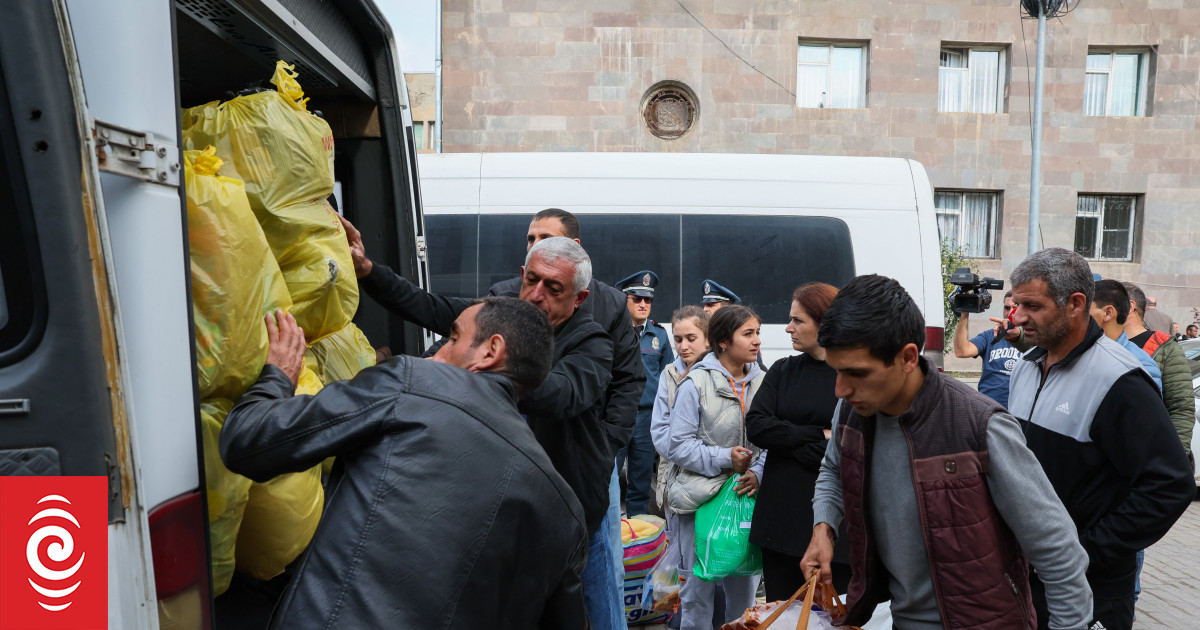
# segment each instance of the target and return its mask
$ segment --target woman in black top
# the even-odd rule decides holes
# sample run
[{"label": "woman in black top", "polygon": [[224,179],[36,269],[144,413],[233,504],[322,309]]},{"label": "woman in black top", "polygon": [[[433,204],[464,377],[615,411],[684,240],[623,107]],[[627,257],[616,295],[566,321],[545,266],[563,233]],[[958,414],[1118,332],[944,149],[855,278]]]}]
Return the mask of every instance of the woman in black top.
[{"label": "woman in black top", "polygon": [[[828,440],[837,399],[834,393],[837,372],[825,363],[825,351],[817,343],[817,332],[823,317],[837,293],[837,288],[823,283],[808,283],[797,288],[793,295],[788,328],[794,349],[804,353],[777,361],[767,373],[746,417],[748,436],[754,444],[769,451],[753,519],[750,540],[761,547],[767,601],[785,600],[807,580],[799,562],[809,542],[813,526],[812,502],[815,484]],[[832,567],[835,587],[844,594],[850,576],[847,547],[843,530],[838,538]]]}]

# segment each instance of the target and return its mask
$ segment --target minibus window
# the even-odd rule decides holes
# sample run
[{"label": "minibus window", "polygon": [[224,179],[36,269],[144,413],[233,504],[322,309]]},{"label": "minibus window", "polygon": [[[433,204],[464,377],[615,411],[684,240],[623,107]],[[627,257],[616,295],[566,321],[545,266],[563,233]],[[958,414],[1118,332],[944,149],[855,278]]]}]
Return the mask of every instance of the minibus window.
[{"label": "minibus window", "polygon": [[5,99],[0,105],[0,164],[0,226],[4,226],[0,231],[0,367],[16,361],[19,357],[9,352],[25,341],[33,327],[35,316],[35,306],[39,301],[35,294],[28,249],[34,246],[31,236],[31,217],[27,213],[28,205],[19,203],[17,188],[24,189],[23,173],[10,158],[18,156],[14,130],[6,109],[6,94],[0,91],[0,99]]},{"label": "minibus window", "polygon": [[526,238],[532,213],[517,215],[483,215],[479,217],[479,245],[478,282],[476,295],[485,295],[493,284],[519,276],[521,267],[524,263],[526,251]]},{"label": "minibus window", "polygon": [[855,275],[854,259],[848,227],[842,220],[824,217],[748,216],[740,215],[684,215],[682,219],[682,237],[683,283],[686,291],[692,286],[697,293],[704,279],[712,279],[737,294],[745,304],[755,309],[765,324],[787,324],[792,292],[800,284],[817,281],[842,287]]},{"label": "minibus window", "polygon": [[679,229],[679,215],[614,215],[580,215],[582,242],[592,260],[594,278],[611,285],[638,271],[652,270],[659,278],[650,316],[656,322],[669,324],[672,312],[680,305],[681,296],[685,303],[697,303],[699,298],[698,287],[683,286],[680,282],[679,255],[680,236]]},{"label": "minibus window", "polygon": [[436,215],[426,214],[425,219],[430,256],[429,264],[431,288],[433,292],[453,297],[474,298],[481,294],[477,286],[478,215],[473,214],[455,215]]}]

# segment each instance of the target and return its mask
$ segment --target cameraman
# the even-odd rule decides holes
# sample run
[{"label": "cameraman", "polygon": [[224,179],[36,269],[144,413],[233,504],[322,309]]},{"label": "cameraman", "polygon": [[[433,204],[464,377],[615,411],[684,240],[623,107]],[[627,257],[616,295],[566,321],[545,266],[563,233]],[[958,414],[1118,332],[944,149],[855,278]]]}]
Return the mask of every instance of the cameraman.
[{"label": "cameraman", "polygon": [[[978,384],[978,390],[1001,405],[1008,407],[1009,379],[1013,368],[1024,354],[1004,337],[995,341],[996,333],[993,329],[986,330],[968,340],[968,325],[969,313],[960,313],[955,329],[953,345],[956,358],[982,357],[983,361],[982,371]],[[1007,323],[1008,318],[1014,307],[1011,290],[1004,295],[1003,316],[999,322]]]}]

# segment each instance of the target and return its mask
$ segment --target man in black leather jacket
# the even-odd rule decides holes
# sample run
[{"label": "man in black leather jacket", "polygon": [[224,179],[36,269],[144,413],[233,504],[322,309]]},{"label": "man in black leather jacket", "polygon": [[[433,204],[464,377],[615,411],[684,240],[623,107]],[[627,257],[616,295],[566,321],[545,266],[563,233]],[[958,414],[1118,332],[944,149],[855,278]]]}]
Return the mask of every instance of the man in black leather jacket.
[{"label": "man in black leather jacket", "polygon": [[537,390],[550,369],[554,332],[543,313],[517,300],[492,297],[466,309],[453,324],[449,341],[431,361],[403,355],[361,372],[355,379],[329,385],[315,396],[294,396],[295,383],[303,364],[304,336],[289,314],[268,315],[269,357],[258,381],[229,414],[221,435],[221,455],[230,469],[259,481],[313,467],[329,456],[336,456],[321,524],[273,618],[270,627],[288,630],[314,628],[588,628],[580,578],[586,558],[586,527],[581,507],[517,410],[517,401]]}]

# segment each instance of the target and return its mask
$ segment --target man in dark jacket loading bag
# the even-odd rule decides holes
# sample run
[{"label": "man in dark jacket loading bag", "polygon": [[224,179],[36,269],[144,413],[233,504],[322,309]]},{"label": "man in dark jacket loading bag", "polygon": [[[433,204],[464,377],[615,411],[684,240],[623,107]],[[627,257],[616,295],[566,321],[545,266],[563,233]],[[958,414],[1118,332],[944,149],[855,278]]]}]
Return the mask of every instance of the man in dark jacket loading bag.
[{"label": "man in dark jacket loading bag", "polygon": [[314,396],[293,396],[305,350],[304,335],[289,314],[268,314],[269,357],[258,381],[229,414],[221,435],[221,455],[230,469],[259,481],[312,467],[335,455],[324,517],[288,591],[274,612],[271,627],[289,630],[315,628],[585,628],[587,623],[580,578],[586,555],[586,528],[581,507],[517,411],[517,400],[537,389],[550,370],[553,340],[551,325],[539,310],[511,298],[488,298],[464,311],[454,324],[450,340],[431,361],[403,355],[364,370],[352,380],[333,383]]},{"label": "man in dark jacket loading bag", "polygon": [[[590,617],[610,615],[613,603],[621,601],[613,572],[613,562],[606,532],[600,527],[609,504],[609,488],[615,455],[609,450],[607,432],[600,416],[611,375],[612,342],[605,330],[577,307],[587,299],[591,270],[590,259],[580,245],[569,238],[557,237],[543,240],[529,250],[523,270],[520,297],[546,313],[554,329],[554,353],[551,371],[544,384],[520,399],[518,409],[525,414],[536,438],[581,503],[590,539],[587,564],[582,578]],[[428,293],[386,267],[367,259],[358,230],[344,221],[360,286],[370,297],[394,314],[441,335],[447,335],[456,316],[471,304],[470,300]]]},{"label": "man in dark jacket loading bag", "polygon": [[[1088,313],[1095,284],[1089,266],[1081,256],[1061,248],[1049,248],[1029,256],[1013,272],[1014,325],[1023,327],[1025,340],[1036,345],[1013,370],[1010,382],[1009,410],[1021,421],[1028,443],[1073,520],[1089,559],[1088,581],[1094,593],[1095,616],[1109,630],[1128,630],[1132,626],[1136,553],[1161,539],[1187,508],[1196,492],[1190,466],[1166,409],[1152,381],[1134,357],[1105,335]],[[1039,594],[1041,583],[1036,575],[1031,577],[1041,624],[1045,628],[1045,610]]]}]

